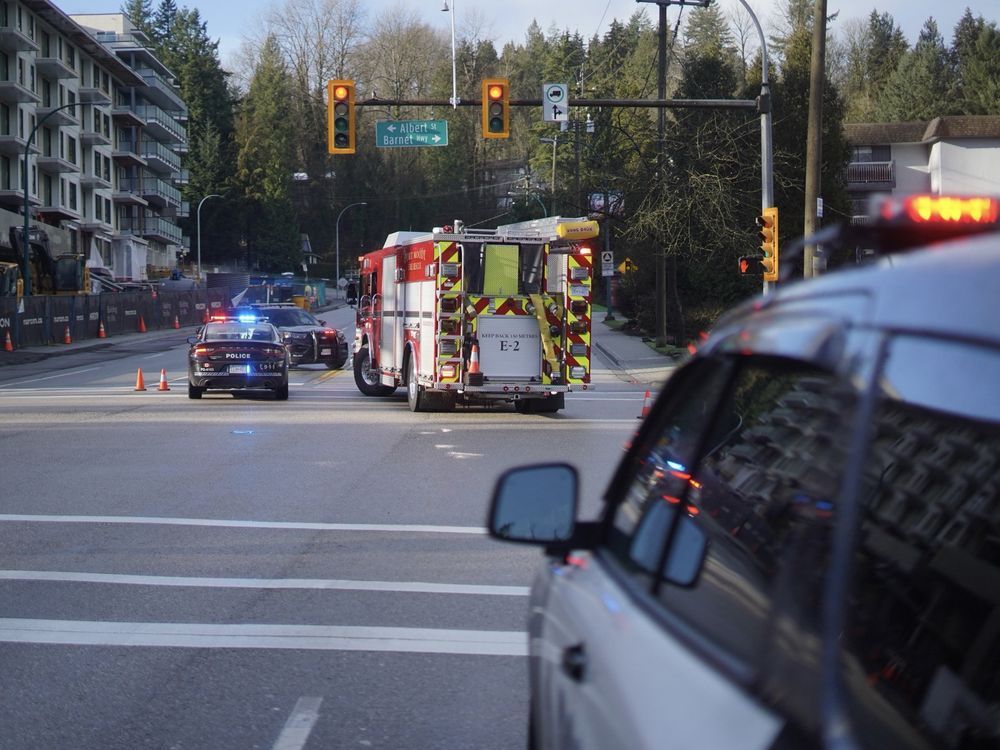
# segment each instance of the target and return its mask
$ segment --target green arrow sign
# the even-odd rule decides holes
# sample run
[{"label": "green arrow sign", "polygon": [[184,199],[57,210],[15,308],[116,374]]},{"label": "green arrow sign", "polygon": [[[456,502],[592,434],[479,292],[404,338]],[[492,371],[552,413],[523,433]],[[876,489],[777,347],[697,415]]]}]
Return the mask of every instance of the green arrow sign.
[{"label": "green arrow sign", "polygon": [[376,146],[385,148],[408,147],[431,147],[448,145],[448,132],[446,120],[399,120],[395,121],[376,121]]}]

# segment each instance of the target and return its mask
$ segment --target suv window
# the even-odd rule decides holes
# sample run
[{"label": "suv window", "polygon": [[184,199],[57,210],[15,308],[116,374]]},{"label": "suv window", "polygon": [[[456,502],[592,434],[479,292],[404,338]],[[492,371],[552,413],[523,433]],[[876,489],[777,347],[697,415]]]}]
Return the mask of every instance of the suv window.
[{"label": "suv window", "polygon": [[859,739],[866,747],[906,746],[964,748],[994,747],[1000,733],[1000,418],[1000,352],[972,345],[900,336],[892,342],[881,382],[881,396],[866,472],[860,537],[855,558],[842,679]]},{"label": "suv window", "polygon": [[[856,399],[853,391],[836,376],[784,360],[745,359],[728,389],[722,392],[710,379],[703,379],[703,390],[678,410],[679,421],[667,423],[660,441],[646,459],[616,520],[616,529],[625,534],[633,526],[628,546],[622,541],[617,544],[633,567],[648,571],[683,567],[674,556],[693,554],[689,536],[678,531],[668,555],[664,549],[673,518],[690,518],[707,537],[707,551],[699,578],[690,586],[679,586],[656,579],[655,593],[669,614],[691,630],[751,666],[761,664],[776,589],[785,588],[784,608],[793,610],[812,632],[817,629],[824,557]],[[688,446],[678,453],[662,454],[663,444]],[[696,462],[690,446],[703,443],[703,455]],[[685,418],[690,407],[702,415],[700,420]]]},{"label": "suv window", "polygon": [[276,326],[306,326],[310,325],[319,326],[318,321],[311,315],[300,309],[266,309],[260,312],[267,318],[269,322]]}]

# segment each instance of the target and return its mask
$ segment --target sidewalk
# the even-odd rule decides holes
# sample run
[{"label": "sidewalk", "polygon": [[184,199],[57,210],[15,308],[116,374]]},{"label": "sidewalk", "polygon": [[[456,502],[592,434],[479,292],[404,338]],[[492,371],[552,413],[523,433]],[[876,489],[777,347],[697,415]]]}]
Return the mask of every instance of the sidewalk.
[{"label": "sidewalk", "polygon": [[593,321],[592,336],[594,355],[608,364],[619,376],[633,383],[659,388],[671,373],[686,360],[686,356],[676,359],[659,353],[645,343],[641,337],[625,334],[610,327],[603,322],[604,313],[598,312]]}]

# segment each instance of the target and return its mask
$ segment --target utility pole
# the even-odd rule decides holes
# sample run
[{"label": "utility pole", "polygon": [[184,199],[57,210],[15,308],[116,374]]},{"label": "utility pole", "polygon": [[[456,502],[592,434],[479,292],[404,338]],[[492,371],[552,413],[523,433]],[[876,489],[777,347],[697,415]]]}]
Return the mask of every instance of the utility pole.
[{"label": "utility pole", "polygon": [[[822,117],[824,86],[825,62],[826,14],[827,4],[826,0],[816,0],[815,4],[810,79],[810,93],[808,119],[805,189],[804,234],[807,238],[815,233],[817,226],[818,202],[820,195],[820,184],[822,153]],[[804,250],[804,277],[809,278],[823,271],[822,261],[816,254],[814,245],[807,245]]]},{"label": "utility pole", "polygon": [[[655,327],[654,338],[657,346],[664,346],[666,342],[667,328],[666,314],[667,274],[667,261],[666,254],[661,247],[662,256],[657,259],[655,266]],[[667,4],[659,4],[658,37],[658,99],[662,101],[666,98],[666,26]],[[657,183],[662,189],[665,165],[663,155],[665,127],[665,109],[659,108],[658,113],[656,167],[657,175]]]}]

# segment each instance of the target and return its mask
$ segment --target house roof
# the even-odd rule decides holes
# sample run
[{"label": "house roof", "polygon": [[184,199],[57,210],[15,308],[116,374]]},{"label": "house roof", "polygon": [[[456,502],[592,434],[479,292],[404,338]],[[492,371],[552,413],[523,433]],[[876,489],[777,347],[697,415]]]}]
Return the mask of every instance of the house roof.
[{"label": "house roof", "polygon": [[850,144],[869,145],[915,143],[929,143],[945,139],[974,138],[1000,138],[1000,116],[943,116],[927,121],[892,123],[853,123],[844,125],[845,138]]}]

